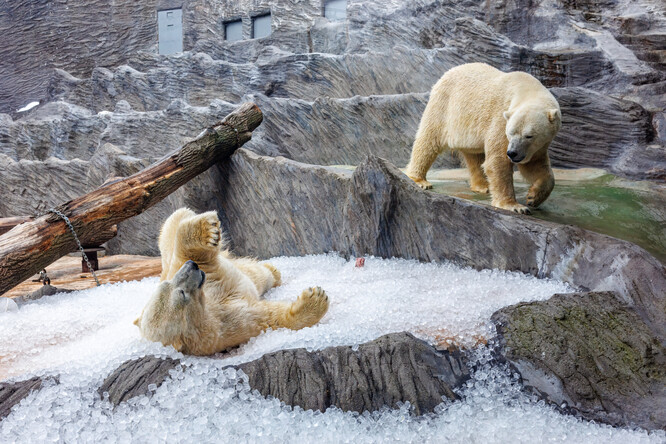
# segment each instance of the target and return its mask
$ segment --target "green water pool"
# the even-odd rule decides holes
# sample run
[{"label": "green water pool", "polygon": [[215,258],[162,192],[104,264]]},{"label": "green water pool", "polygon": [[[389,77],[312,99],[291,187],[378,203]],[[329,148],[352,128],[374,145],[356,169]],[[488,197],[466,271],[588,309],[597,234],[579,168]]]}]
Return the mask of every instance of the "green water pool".
[{"label": "green water pool", "polygon": [[[629,181],[598,170],[574,171],[559,170],[555,172],[556,185],[549,199],[537,209],[532,211],[532,216],[541,219],[566,224],[570,224],[632,242],[644,248],[659,259],[662,263],[666,263],[666,185],[643,181]],[[433,191],[475,201],[490,203],[490,196],[471,192],[463,173],[458,170],[434,172],[428,179],[433,183]],[[514,180],[518,202],[524,203],[528,184]]]}]

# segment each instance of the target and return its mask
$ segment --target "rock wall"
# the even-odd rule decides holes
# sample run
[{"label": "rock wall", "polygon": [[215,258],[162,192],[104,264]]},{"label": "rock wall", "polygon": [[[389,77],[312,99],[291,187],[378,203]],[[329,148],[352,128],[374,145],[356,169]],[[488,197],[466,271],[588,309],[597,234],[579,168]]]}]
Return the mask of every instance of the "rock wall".
[{"label": "rock wall", "polygon": [[[512,1],[497,2],[428,0],[348,1],[346,21],[332,22],[323,17],[319,0],[244,0],[239,2],[200,0],[152,0],[138,5],[120,1],[105,5],[76,0],[65,3],[17,3],[0,10],[0,72],[4,94],[0,92],[0,115],[0,186],[9,198],[0,207],[0,217],[33,214],[100,184],[107,174],[122,174],[153,162],[223,116],[239,101],[254,100],[267,116],[247,147],[257,153],[321,165],[358,164],[369,154],[385,158],[401,168],[408,162],[413,138],[432,84],[448,69],[463,62],[484,61],[505,70],[522,69],[532,73],[552,89],[562,106],[564,127],[550,148],[555,167],[599,167],[625,177],[663,181],[666,177],[666,71],[663,47],[666,25],[664,4],[656,0],[619,0],[603,3]],[[212,171],[148,214],[122,225],[110,252],[158,253],[152,239],[155,228],[177,204],[186,203],[198,211],[218,207],[223,194],[221,173]],[[172,56],[156,55],[156,10],[182,6],[184,13],[184,53]],[[229,43],[224,40],[224,21],[242,18],[247,38],[253,14],[271,11],[273,35]],[[441,155],[435,167],[461,166],[456,155]],[[35,98],[43,101],[36,109],[23,113],[14,112],[19,105]],[[106,143],[117,146],[115,150],[105,150]],[[137,242],[121,241],[135,235]]]},{"label": "rock wall", "polygon": [[140,51],[156,54],[158,42],[157,10],[183,8],[183,48],[187,51],[203,40],[224,40],[224,21],[230,18],[242,18],[249,38],[250,17],[258,12],[270,11],[273,15],[272,25],[274,32],[288,32],[305,28],[314,16],[321,15],[320,1],[279,2],[250,0],[240,1],[180,0],[151,0],[145,1],[117,0],[113,2],[98,0],[79,0],[63,2],[5,2],[0,9],[0,76],[3,80],[0,90],[0,112],[12,113],[27,103],[46,99],[46,87],[55,67],[78,76],[89,76],[96,67],[114,67]]}]

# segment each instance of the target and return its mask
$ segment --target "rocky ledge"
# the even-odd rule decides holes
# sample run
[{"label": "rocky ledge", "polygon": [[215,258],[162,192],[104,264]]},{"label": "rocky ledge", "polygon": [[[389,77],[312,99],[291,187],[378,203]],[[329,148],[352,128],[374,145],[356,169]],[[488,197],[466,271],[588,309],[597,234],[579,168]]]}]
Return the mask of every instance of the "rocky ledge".
[{"label": "rocky ledge", "polygon": [[[431,411],[445,399],[454,400],[459,398],[454,391],[470,377],[466,356],[462,352],[439,351],[408,333],[393,333],[354,348],[347,346],[332,347],[319,351],[309,352],[304,349],[285,350],[265,355],[257,360],[236,366],[248,376],[250,387],[265,396],[272,396],[291,406],[323,411],[333,405],[345,411],[376,411],[386,406],[394,408],[400,403],[409,402],[413,408],[413,413],[419,415]],[[132,398],[149,393],[149,385],[160,386],[169,375],[169,371],[179,365],[179,361],[146,356],[123,364],[110,375],[99,390],[101,397],[107,393],[110,401],[115,405]]]}]

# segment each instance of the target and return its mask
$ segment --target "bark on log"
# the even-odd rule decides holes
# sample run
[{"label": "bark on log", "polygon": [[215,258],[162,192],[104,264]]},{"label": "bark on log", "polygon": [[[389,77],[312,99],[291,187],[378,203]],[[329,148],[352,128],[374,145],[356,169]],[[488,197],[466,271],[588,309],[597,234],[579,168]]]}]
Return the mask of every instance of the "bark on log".
[{"label": "bark on log", "polygon": [[[258,107],[251,103],[246,103],[227,116],[223,121],[207,129],[179,150],[145,169],[125,179],[108,183],[93,191],[55,208],[69,218],[82,244],[87,245],[99,244],[115,235],[114,224],[137,215],[159,202],[182,185],[232,153],[251,138],[251,133],[263,120],[262,114]],[[31,276],[64,255],[77,249],[74,239],[64,220],[51,213],[18,225],[0,237],[0,295]],[[104,240],[100,239],[103,232],[111,236]]]},{"label": "bark on log", "polygon": [[16,216],[14,217],[0,218],[0,235],[1,235],[9,231],[16,226],[22,223],[27,222],[33,219],[31,216]]}]

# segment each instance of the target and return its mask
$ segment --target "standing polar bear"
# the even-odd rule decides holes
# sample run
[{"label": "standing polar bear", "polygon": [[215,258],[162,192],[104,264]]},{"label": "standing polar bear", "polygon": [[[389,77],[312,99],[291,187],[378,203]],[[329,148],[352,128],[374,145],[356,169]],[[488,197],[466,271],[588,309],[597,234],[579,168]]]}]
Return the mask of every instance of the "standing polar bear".
[{"label": "standing polar bear", "polygon": [[159,245],[162,261],[161,283],[135,322],[146,339],[168,345],[186,354],[209,355],[243,343],[266,329],[284,327],[296,330],[316,324],[327,311],[329,303],[325,292],[319,287],[306,289],[295,302],[267,301],[260,298],[265,292],[281,283],[280,272],[272,265],[245,258],[234,258],[221,248],[222,238],[219,219],[214,211],[198,215],[185,207],[173,213],[165,222],[160,232]]},{"label": "standing polar bear", "polygon": [[428,189],[433,186],[424,178],[437,156],[446,149],[459,151],[463,156],[470,173],[470,186],[473,191],[481,193],[491,193],[493,206],[529,215],[529,208],[516,202],[513,184],[513,164],[517,164],[520,172],[531,185],[527,195],[527,206],[537,208],[550,194],[555,184],[547,149],[561,126],[561,113],[558,103],[551,93],[535,78],[524,72],[504,73],[486,64],[472,63],[456,67],[448,71],[434,86],[419,126],[406,172],[421,188]]}]

